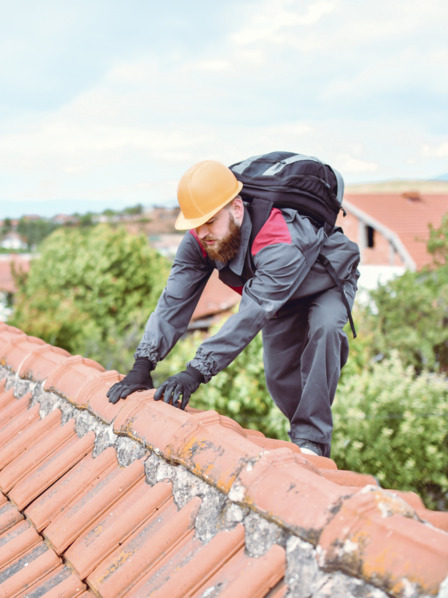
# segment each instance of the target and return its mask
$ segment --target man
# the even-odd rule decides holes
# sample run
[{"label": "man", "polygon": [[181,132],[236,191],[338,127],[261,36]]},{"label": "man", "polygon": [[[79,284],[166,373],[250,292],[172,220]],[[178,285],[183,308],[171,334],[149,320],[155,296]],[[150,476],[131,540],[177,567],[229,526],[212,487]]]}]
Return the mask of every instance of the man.
[{"label": "man", "polygon": [[135,354],[135,364],[127,376],[108,391],[109,400],[114,403],[137,390],[153,387],[151,373],[184,333],[211,272],[217,267],[222,281],[242,293],[238,312],[229,317],[217,334],[204,340],[184,371],[170,377],[156,391],[154,398],[184,409],[192,393],[231,363],[262,329],[265,373],[268,389],[274,401],[291,422],[290,437],[305,453],[330,456],[332,425],[331,408],[341,370],[348,357],[348,341],[343,329],[348,317],[340,291],[317,259],[320,252],[329,258],[342,281],[348,302],[352,306],[357,286],[359,250],[337,227],[330,236],[308,218],[299,215],[296,210],[275,208],[255,238],[251,240],[252,223],[250,210],[239,195],[242,185],[227,167],[216,161],[202,161],[190,168],[179,181],[178,198],[181,211],[176,222],[176,230],[189,230],[180,244],[168,281],[155,310],[150,316]]}]

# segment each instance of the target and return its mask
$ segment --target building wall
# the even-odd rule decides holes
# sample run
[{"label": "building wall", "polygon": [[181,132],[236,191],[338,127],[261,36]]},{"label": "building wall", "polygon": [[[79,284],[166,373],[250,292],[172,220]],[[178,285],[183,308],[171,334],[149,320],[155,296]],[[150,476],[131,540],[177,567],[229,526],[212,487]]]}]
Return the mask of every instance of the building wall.
[{"label": "building wall", "polygon": [[345,233],[348,237],[359,245],[361,253],[361,264],[367,266],[393,266],[404,267],[404,263],[399,254],[393,251],[389,242],[378,230],[374,230],[369,233],[368,228],[353,215],[348,213],[345,217],[340,216],[337,222],[343,229]]}]

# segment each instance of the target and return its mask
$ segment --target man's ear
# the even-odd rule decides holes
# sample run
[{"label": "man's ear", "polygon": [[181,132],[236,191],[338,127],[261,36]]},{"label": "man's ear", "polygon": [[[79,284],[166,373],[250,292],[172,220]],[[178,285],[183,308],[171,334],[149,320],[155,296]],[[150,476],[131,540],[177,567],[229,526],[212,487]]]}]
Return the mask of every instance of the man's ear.
[{"label": "man's ear", "polygon": [[239,224],[241,224],[243,219],[244,213],[244,205],[242,200],[240,196],[236,196],[232,202],[231,206],[231,210],[234,217],[238,223]]}]

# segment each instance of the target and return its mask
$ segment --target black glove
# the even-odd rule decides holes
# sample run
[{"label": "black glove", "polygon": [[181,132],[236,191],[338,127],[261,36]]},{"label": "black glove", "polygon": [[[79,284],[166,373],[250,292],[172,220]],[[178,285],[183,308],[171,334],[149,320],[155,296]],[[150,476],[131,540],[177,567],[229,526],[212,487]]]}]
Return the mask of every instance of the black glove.
[{"label": "black glove", "polygon": [[202,373],[194,367],[188,366],[187,369],[175,375],[168,378],[157,390],[154,396],[154,400],[158,400],[162,399],[162,395],[165,403],[172,403],[173,406],[179,407],[179,399],[182,394],[182,399],[180,407],[183,411],[188,403],[190,397],[204,381],[204,377]]},{"label": "black glove", "polygon": [[136,360],[132,368],[123,380],[115,384],[108,390],[107,395],[109,398],[109,402],[115,403],[120,399],[125,399],[132,393],[138,390],[143,390],[155,388],[151,377],[152,364],[146,357],[139,357]]}]

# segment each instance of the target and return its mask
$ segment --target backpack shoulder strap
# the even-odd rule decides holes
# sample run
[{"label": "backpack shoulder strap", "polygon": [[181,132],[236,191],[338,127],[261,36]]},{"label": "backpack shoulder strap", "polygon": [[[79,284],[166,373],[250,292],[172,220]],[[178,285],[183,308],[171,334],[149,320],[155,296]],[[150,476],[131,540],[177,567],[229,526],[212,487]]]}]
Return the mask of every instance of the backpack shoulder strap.
[{"label": "backpack shoulder strap", "polygon": [[251,202],[246,205],[252,222],[252,229],[250,239],[250,245],[251,247],[256,237],[268,219],[274,206],[274,202],[269,200],[254,198]]},{"label": "backpack shoulder strap", "polygon": [[354,339],[357,335],[351,311],[349,304],[342,285],[341,281],[336,272],[333,266],[326,256],[320,253],[316,261],[322,264],[326,269],[328,273],[333,280],[337,287],[340,292],[343,303],[347,311],[348,318]]}]

